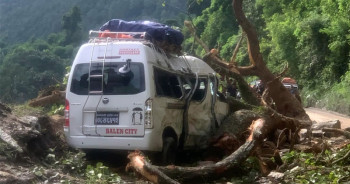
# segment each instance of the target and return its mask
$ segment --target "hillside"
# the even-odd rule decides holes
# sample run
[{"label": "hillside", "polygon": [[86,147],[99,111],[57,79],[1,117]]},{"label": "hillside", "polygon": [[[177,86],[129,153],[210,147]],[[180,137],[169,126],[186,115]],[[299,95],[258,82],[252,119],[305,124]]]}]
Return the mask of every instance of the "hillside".
[{"label": "hillside", "polygon": [[[182,46],[184,52],[200,57],[204,55],[204,50],[194,42],[188,31],[182,25],[184,20],[192,20],[197,30],[196,34],[211,48],[216,48],[223,59],[229,61],[235,48],[241,37],[242,33],[233,15],[231,0],[214,0],[210,1],[198,0],[129,0],[102,0],[98,1],[88,0],[64,0],[60,1],[46,0],[0,0],[0,76],[7,76],[0,80],[0,100],[10,102],[22,102],[36,95],[38,90],[62,80],[64,73],[63,68],[69,66],[79,45],[86,40],[88,30],[97,29],[108,20],[114,18],[129,20],[139,20],[146,19],[180,27],[185,36],[185,40]],[[275,73],[280,73],[288,66],[284,76],[295,78],[300,87],[304,105],[324,108],[346,114],[350,114],[350,95],[349,91],[350,81],[349,61],[350,45],[349,39],[350,17],[350,1],[344,0],[327,1],[313,0],[302,2],[295,0],[288,1],[280,0],[253,0],[244,2],[244,8],[249,20],[254,24],[259,35],[262,56],[266,61],[269,68]],[[76,35],[65,35],[67,30],[61,30],[62,17],[71,11],[74,6],[78,7],[81,21],[77,21],[83,30],[76,30]],[[243,40],[235,61],[239,64],[249,64],[246,39]],[[52,72],[43,71],[40,66],[45,65],[46,60],[55,61],[61,65],[58,71]],[[37,85],[23,73],[32,71],[31,76],[44,85]],[[41,82],[49,75],[56,80]],[[26,67],[19,73],[17,64]],[[43,75],[35,76],[37,71],[47,72]],[[29,55],[37,56],[37,58],[19,57]],[[186,15],[188,6],[192,17]],[[255,80],[249,77],[248,82]],[[8,68],[17,68],[9,71]],[[51,34],[50,39],[46,36]]]},{"label": "hillside", "polygon": [[0,40],[4,37],[7,43],[15,43],[27,41],[30,38],[44,37],[51,33],[58,33],[61,29],[62,16],[72,8],[72,7],[77,6],[81,12],[83,33],[93,29],[97,29],[104,23],[111,19],[116,18],[128,20],[152,20],[164,23],[172,19],[176,21],[182,22],[180,15],[186,12],[186,0],[174,0],[166,1],[165,5],[162,0],[104,0],[100,1],[88,0],[62,0],[58,1],[52,0],[33,0],[29,1],[25,0],[0,0]]}]

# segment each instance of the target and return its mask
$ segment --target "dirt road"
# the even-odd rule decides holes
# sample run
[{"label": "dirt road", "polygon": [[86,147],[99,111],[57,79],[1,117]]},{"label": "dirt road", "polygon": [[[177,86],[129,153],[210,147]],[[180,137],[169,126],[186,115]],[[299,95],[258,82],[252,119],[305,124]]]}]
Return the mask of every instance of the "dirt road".
[{"label": "dirt road", "polygon": [[317,122],[321,122],[335,120],[339,120],[341,123],[341,128],[343,129],[349,127],[350,127],[350,116],[345,115],[330,111],[322,110],[323,109],[314,108],[310,107],[312,108],[307,108],[305,109],[307,113],[311,119]]}]

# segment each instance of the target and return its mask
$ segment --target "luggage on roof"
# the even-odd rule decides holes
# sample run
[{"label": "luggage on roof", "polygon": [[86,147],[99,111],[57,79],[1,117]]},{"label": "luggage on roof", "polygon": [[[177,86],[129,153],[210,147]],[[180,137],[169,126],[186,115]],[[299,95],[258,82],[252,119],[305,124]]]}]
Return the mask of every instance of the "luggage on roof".
[{"label": "luggage on roof", "polygon": [[296,83],[295,79],[288,77],[286,77],[282,79],[282,83],[287,83],[296,84]]}]

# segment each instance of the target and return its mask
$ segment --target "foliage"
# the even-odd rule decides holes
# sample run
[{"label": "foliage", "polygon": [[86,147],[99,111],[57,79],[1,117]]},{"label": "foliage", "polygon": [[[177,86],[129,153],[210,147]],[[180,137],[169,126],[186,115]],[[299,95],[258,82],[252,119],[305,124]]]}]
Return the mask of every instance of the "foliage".
[{"label": "foliage", "polygon": [[28,116],[39,116],[43,114],[44,110],[42,107],[32,107],[25,103],[26,104],[12,105],[11,106],[12,112],[15,116],[19,117]]},{"label": "foliage", "polygon": [[91,165],[88,165],[86,169],[85,175],[87,179],[86,178],[86,183],[90,183],[92,184],[97,183],[101,184],[106,183],[121,183],[122,181],[119,175],[110,171],[108,167],[103,165],[101,162],[98,162],[95,167]]},{"label": "foliage", "polygon": [[3,77],[0,78],[0,86],[2,90],[0,92],[0,100],[9,103],[21,103],[29,99],[36,97],[39,91],[48,86],[54,85],[58,82],[62,81],[66,66],[69,65],[74,53],[74,45],[81,43],[81,30],[78,23],[81,21],[79,8],[75,7],[63,17],[63,32],[50,34],[46,40],[38,39],[32,39],[24,43],[13,46],[7,50],[0,63],[0,73]]},{"label": "foliage", "polygon": [[[122,181],[119,175],[110,170],[108,167],[103,165],[103,163],[99,162],[94,166],[89,164],[85,158],[85,153],[81,151],[75,152],[77,151],[71,152],[69,151],[59,161],[55,162],[55,165],[62,168],[64,171],[72,175],[72,176],[83,177],[84,183],[97,183],[101,184],[110,183],[122,183]],[[61,183],[70,183],[70,181],[68,180],[62,180]]]},{"label": "foliage", "polygon": [[60,115],[64,115],[64,111],[65,107],[66,106],[62,105],[55,104],[50,107],[50,111],[47,113],[50,115],[58,114]]},{"label": "foliage", "polygon": [[350,150],[350,144],[343,148],[335,151],[327,150],[322,154],[315,156],[314,153],[308,153],[292,151],[287,153],[282,157],[283,161],[289,164],[294,164],[295,166],[289,170],[285,172],[284,180],[288,183],[339,183],[346,182],[350,181],[350,173],[348,165],[350,161],[348,157],[340,162],[334,163],[334,161],[344,157]]},{"label": "foliage", "polygon": [[[330,89],[331,93],[325,93],[323,96],[319,97],[317,101],[314,100],[314,104],[312,105],[319,107],[325,107],[330,110],[350,115],[350,91],[347,89],[350,89],[350,71],[347,71],[346,74],[341,77],[341,82],[340,82],[336,84]],[[309,101],[308,101],[306,102],[313,103]],[[311,94],[308,95],[311,96]]]},{"label": "foliage", "polygon": [[[44,38],[50,34],[62,31],[61,26],[62,17],[65,13],[70,11],[75,6],[80,9],[82,34],[83,33],[85,39],[89,30],[96,30],[103,24],[109,20],[115,18],[129,20],[150,20],[164,23],[169,19],[177,20],[179,25],[182,25],[183,19],[178,14],[184,14],[184,10],[186,10],[187,0],[105,0],[96,2],[95,0],[63,0],[57,1],[35,0],[30,1],[22,0],[15,0],[11,1],[3,0],[0,3],[1,10],[0,13],[0,38],[4,37],[8,43],[17,43],[27,41],[30,37],[39,38]],[[65,24],[71,29],[71,24]],[[165,2],[165,6],[161,6],[163,2]],[[202,4],[205,5],[204,1]]]},{"label": "foliage", "polygon": [[[181,9],[182,2],[170,0],[166,2],[164,7],[159,6],[156,2],[145,0],[141,3],[138,1],[126,1],[122,0],[116,1],[112,1],[108,0],[97,4],[95,1],[87,1],[75,0],[79,6],[75,6],[69,11],[63,15],[61,24],[62,28],[53,30],[45,24],[40,21],[40,26],[35,26],[36,22],[29,21],[46,7],[50,7],[62,11],[57,7],[73,5],[71,1],[67,2],[56,2],[50,5],[46,1],[38,0],[29,3],[21,0],[17,0],[7,4],[0,1],[1,7],[13,7],[13,12],[6,12],[12,15],[26,11],[31,11],[31,16],[27,16],[28,22],[33,23],[29,26],[25,26],[27,22],[23,21],[21,16],[11,16],[14,17],[20,17],[15,21],[24,24],[18,28],[31,27],[31,28],[40,27],[34,34],[30,29],[23,31],[25,35],[17,35],[17,29],[11,30],[11,34],[5,36],[7,29],[11,29],[13,21],[10,17],[4,16],[0,16],[0,39],[0,75],[4,77],[0,77],[0,100],[9,103],[21,103],[36,96],[39,90],[67,79],[62,77],[66,67],[69,66],[74,54],[81,43],[83,39],[87,39],[87,31],[84,25],[88,24],[89,29],[96,29],[109,19],[114,18],[127,18],[126,14],[133,13],[133,17],[137,17],[136,14],[148,15],[155,14],[164,21],[176,26],[182,26],[177,22],[183,18],[179,17],[175,18],[175,14],[173,14],[174,19],[162,19],[162,17],[169,17],[170,13]],[[26,34],[29,33],[34,36],[25,43],[9,46],[5,44],[11,38],[17,41],[29,36]],[[47,39],[36,39],[37,33],[41,33],[39,36],[48,35]],[[31,7],[34,4],[40,4],[39,9],[35,6],[35,13]],[[29,6],[25,10],[21,8],[20,4]],[[53,14],[45,14],[45,20]],[[47,34],[46,30],[51,30],[51,34]],[[84,29],[86,34],[81,34]],[[119,14],[113,18],[113,14]],[[122,11],[114,11],[115,9],[122,10]],[[125,15],[121,16],[123,11]],[[88,20],[83,18],[89,17]],[[16,38],[11,37],[16,35]],[[168,16],[161,16],[164,14]],[[6,23],[2,24],[5,20]]]},{"label": "foliage", "polygon": [[[334,100],[339,101],[344,99],[339,95],[335,95],[330,99],[328,91],[336,85],[349,69],[348,65],[350,58],[350,45],[349,38],[350,31],[349,10],[350,2],[342,0],[330,1],[322,0],[300,1],[293,0],[289,1],[280,0],[276,2],[271,0],[266,1],[258,0],[257,5],[263,8],[263,16],[265,20],[268,37],[262,40],[262,49],[270,52],[264,52],[264,55],[268,62],[269,67],[276,71],[286,61],[289,65],[289,70],[288,75],[297,79],[300,85],[303,86],[303,95],[307,105],[324,105],[328,103],[319,101],[329,99],[327,102]],[[337,105],[332,109],[342,109],[335,102],[331,105]]]},{"label": "foliage", "polygon": [[25,43],[14,48],[11,52],[7,54],[0,68],[0,85],[2,89],[0,92],[0,99],[5,102],[23,102],[29,98],[34,98],[37,94],[38,90],[42,89],[47,86],[55,84],[57,80],[61,80],[63,76],[65,60],[54,54],[49,50],[49,46],[45,41],[37,40],[39,41]]},{"label": "foliage", "polygon": [[249,157],[242,165],[241,167],[242,173],[237,173],[238,176],[232,177],[230,181],[233,183],[237,184],[252,183],[258,178],[260,172],[258,166],[259,164],[257,158],[253,157]]},{"label": "foliage", "polygon": [[[120,0],[107,0],[97,3],[92,0],[81,0],[49,2],[42,0],[36,0],[29,2],[22,0],[8,2],[0,1],[1,12],[0,23],[0,69],[1,76],[7,75],[0,81],[1,93],[1,99],[11,102],[21,102],[33,96],[38,85],[29,86],[25,79],[20,85],[27,86],[20,92],[17,88],[20,75],[15,77],[8,67],[18,67],[14,54],[21,54],[19,47],[25,47],[27,51],[34,47],[37,53],[30,53],[40,58],[44,54],[49,53],[47,57],[54,59],[62,59],[64,68],[69,65],[68,61],[72,59],[76,47],[83,39],[87,39],[87,31],[91,29],[97,29],[106,21],[113,18],[118,18],[128,20],[147,19],[167,23],[172,26],[182,27],[182,22],[187,14],[196,26],[197,34],[210,48],[217,48],[220,52],[221,57],[228,61],[241,35],[241,31],[233,15],[231,0],[218,1],[194,0],[185,1],[165,0],[152,1],[148,0],[134,0],[130,1]],[[343,93],[331,95],[327,92],[332,89],[341,91],[346,89],[346,85],[340,84],[349,69],[350,53],[350,0],[244,0],[243,7],[246,15],[256,28],[258,32],[262,54],[270,69],[276,73],[281,71],[284,66],[288,63],[289,70],[286,75],[295,78],[303,89],[302,94],[307,104],[329,107],[325,101],[330,102],[340,101],[344,97]],[[183,45],[185,52],[199,56],[203,55],[203,49],[196,44],[186,28],[182,28],[186,38]],[[241,64],[249,64],[246,42],[245,38],[235,61]],[[37,78],[42,79],[56,74],[41,73],[37,74],[34,68],[19,67],[23,70],[28,70],[27,75],[31,71]],[[34,46],[22,45],[13,46],[9,44],[25,40]],[[333,109],[342,109],[341,103],[335,103]],[[36,40],[37,36],[43,38],[47,35],[47,40]],[[57,78],[60,82],[62,74]],[[344,104],[350,104],[347,100]],[[345,111],[349,111],[347,105]],[[12,91],[14,95],[10,95]]]},{"label": "foliage", "polygon": [[[332,1],[324,0],[248,0],[243,2],[243,8],[247,17],[255,27],[259,36],[261,51],[268,66],[274,73],[280,73],[287,64],[289,69],[286,76],[295,78],[302,89],[302,95],[307,105],[317,105],[324,107],[335,109],[338,111],[345,108],[346,113],[350,113],[349,105],[350,101],[343,92],[335,92],[334,96],[329,93],[330,90],[344,91],[348,89],[342,80],[349,70],[350,54],[350,1],[344,0],[336,0]],[[197,35],[211,48],[216,48],[220,51],[220,55],[224,60],[229,61],[233,51],[241,35],[241,32],[233,16],[231,1],[212,1],[209,7],[203,10],[201,15],[197,16],[193,21],[196,27]],[[193,38],[187,38],[184,43],[184,47],[187,52],[200,56],[204,54],[202,48],[193,42]],[[247,46],[246,39],[244,39],[236,58],[236,62],[241,65],[248,65],[249,61],[247,53]],[[185,36],[190,37],[187,30],[184,29]],[[345,103],[338,103],[346,98]],[[329,102],[335,102],[330,105],[326,105]]]},{"label": "foliage", "polygon": [[9,146],[10,145],[4,142],[0,139],[0,155],[4,156],[6,159],[11,160],[15,160],[18,155],[18,153],[13,147]]},{"label": "foliage", "polygon": [[81,16],[80,9],[76,6],[74,6],[71,10],[71,11],[64,15],[62,19],[62,27],[65,34],[64,43],[64,45],[72,44],[77,45],[79,45],[82,39],[82,35],[80,23],[82,19],[81,20]]},{"label": "foliage", "polygon": [[87,166],[85,157],[85,153],[81,151],[77,152],[73,152],[67,151],[64,157],[62,157],[60,161],[55,164],[58,165],[58,164],[62,165],[64,170],[69,173],[79,175],[85,172],[85,170],[86,166]]},{"label": "foliage", "polygon": [[[196,28],[196,34],[199,35],[202,40],[211,48],[216,48],[220,49],[234,33],[237,33],[238,29],[237,23],[233,21],[233,12],[231,4],[232,0],[218,1],[216,0],[211,2],[210,6],[204,10],[203,10],[202,14],[194,19],[193,22]],[[192,41],[185,41],[184,46],[185,50],[189,51],[189,53],[193,53],[196,55],[201,55],[203,51],[198,45],[192,46]]]}]

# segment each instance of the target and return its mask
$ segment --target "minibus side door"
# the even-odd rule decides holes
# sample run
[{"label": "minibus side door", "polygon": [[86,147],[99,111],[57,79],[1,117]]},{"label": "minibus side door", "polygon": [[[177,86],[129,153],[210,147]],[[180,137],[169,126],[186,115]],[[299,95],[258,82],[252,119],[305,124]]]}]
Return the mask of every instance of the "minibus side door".
[{"label": "minibus side door", "polygon": [[[166,129],[171,128],[177,136],[173,138],[178,138],[181,133],[182,129],[183,114],[185,106],[185,101],[183,98],[183,90],[181,86],[180,79],[179,75],[175,72],[171,72],[155,67],[154,68],[154,74],[155,88],[156,92],[155,97],[153,100],[153,115],[155,130],[159,130],[162,131]],[[158,132],[163,136],[168,136],[162,134],[165,132]]]},{"label": "minibus side door", "polygon": [[[186,140],[185,146],[193,146],[195,145],[200,147],[205,146],[207,142],[207,138],[211,136],[212,133],[215,128],[215,119],[212,113],[212,99],[213,99],[209,82],[208,76],[199,76],[198,79],[196,88],[189,104],[188,111],[188,136]],[[195,81],[191,82],[195,84]],[[191,85],[194,86],[196,85]]]}]

